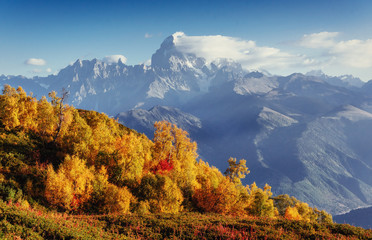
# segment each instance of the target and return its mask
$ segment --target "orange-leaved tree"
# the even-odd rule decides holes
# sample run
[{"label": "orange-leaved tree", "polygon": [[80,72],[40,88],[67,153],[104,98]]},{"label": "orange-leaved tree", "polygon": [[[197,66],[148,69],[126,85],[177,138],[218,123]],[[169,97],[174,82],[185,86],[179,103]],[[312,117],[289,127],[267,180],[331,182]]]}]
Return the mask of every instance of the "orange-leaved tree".
[{"label": "orange-leaved tree", "polygon": [[63,163],[59,167],[56,173],[51,165],[48,165],[45,194],[46,199],[50,202],[51,205],[67,210],[77,210],[90,199],[93,188],[94,173],[92,169],[87,167],[85,161],[75,156],[71,156],[67,155]]},{"label": "orange-leaved tree", "polygon": [[[164,174],[164,172],[181,188],[184,193],[192,191],[192,188],[197,184],[196,179],[197,172],[196,165],[196,159],[198,156],[196,142],[191,141],[187,132],[179,128],[175,125],[165,121],[161,121],[154,124],[156,130],[154,136],[153,159],[153,169],[160,169],[159,173]],[[160,163],[163,167],[159,167]]]}]

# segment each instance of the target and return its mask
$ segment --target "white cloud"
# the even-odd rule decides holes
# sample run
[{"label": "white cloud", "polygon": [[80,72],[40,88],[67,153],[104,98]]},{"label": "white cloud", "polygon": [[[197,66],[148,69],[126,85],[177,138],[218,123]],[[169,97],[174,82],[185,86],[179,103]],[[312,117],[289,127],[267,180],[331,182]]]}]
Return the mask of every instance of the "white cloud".
[{"label": "white cloud", "polygon": [[340,69],[344,67],[357,68],[361,69],[364,68],[372,68],[372,39],[362,40],[355,39],[351,40],[343,41],[336,41],[336,37],[340,34],[336,32],[322,32],[320,33],[315,33],[308,35],[304,35],[300,42],[300,46],[306,47],[307,48],[320,49],[321,51],[319,55],[313,57],[319,58],[323,58],[323,65],[327,65],[327,66]]},{"label": "white cloud", "polygon": [[319,32],[321,33],[316,33],[305,35],[302,38],[300,42],[300,45],[304,47],[313,48],[327,48],[333,46],[335,43],[334,38],[335,38],[340,34],[337,32]]},{"label": "white cloud", "polygon": [[372,39],[368,39],[366,40],[357,40],[341,41],[339,42],[329,49],[329,54],[333,57],[333,61],[342,65],[357,68],[372,68]]},{"label": "white cloud", "polygon": [[145,33],[144,37],[147,38],[152,38],[154,36],[152,34],[146,33]]},{"label": "white cloud", "polygon": [[46,71],[47,73],[51,73],[52,71],[52,69],[51,68],[47,68]]},{"label": "white cloud", "polygon": [[181,32],[173,34],[175,46],[180,51],[186,53],[191,53],[204,58],[209,62],[219,58],[225,58],[234,60],[242,64],[243,68],[250,69],[256,69],[260,70],[264,69],[270,71],[278,72],[278,70],[282,71],[284,68],[303,67],[316,64],[316,61],[305,56],[301,55],[295,55],[290,53],[284,52],[277,48],[262,46],[257,46],[256,42],[248,40],[249,41],[231,37],[218,35],[206,36],[188,36]]},{"label": "white cloud", "polygon": [[121,63],[126,63],[127,59],[125,56],[121,55],[110,55],[112,56],[107,56],[101,60],[103,60],[103,61],[109,64],[116,63],[118,63],[119,59],[123,62]]},{"label": "white cloud", "polygon": [[46,64],[46,61],[44,59],[30,58],[28,59],[24,62],[27,65],[42,66]]},{"label": "white cloud", "polygon": [[304,35],[296,44],[284,51],[281,49],[269,46],[261,46],[254,41],[219,35],[205,36],[188,36],[182,32],[177,32],[173,34],[174,42],[177,49],[181,52],[195,54],[196,56],[205,58],[207,62],[211,62],[219,58],[224,58],[231,59],[241,64],[243,68],[250,70],[266,70],[275,74],[287,75],[296,72],[306,72],[315,69],[320,69],[329,74],[335,75],[352,74],[365,80],[372,79],[372,39],[360,40],[361,39],[339,40],[341,34],[338,32],[324,32],[314,33]]}]

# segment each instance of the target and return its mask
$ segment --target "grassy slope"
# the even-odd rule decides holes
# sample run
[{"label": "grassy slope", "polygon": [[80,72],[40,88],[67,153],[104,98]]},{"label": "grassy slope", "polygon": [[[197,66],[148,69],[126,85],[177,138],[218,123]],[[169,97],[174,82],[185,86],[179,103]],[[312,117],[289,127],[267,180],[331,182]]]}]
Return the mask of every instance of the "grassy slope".
[{"label": "grassy slope", "polygon": [[292,221],[281,219],[276,220],[263,218],[222,216],[217,214],[209,215],[194,213],[187,213],[175,215],[166,214],[138,215],[97,215],[93,216],[83,215],[71,215],[26,208],[12,204],[0,202],[0,238],[5,239],[118,239],[372,239],[372,231],[344,224],[326,224],[308,223],[300,221]]}]

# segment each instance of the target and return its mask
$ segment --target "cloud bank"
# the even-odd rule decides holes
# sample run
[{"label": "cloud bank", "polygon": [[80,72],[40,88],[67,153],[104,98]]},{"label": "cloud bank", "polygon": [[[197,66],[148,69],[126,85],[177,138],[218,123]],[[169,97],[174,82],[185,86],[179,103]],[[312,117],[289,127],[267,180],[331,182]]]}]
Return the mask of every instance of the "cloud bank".
[{"label": "cloud bank", "polygon": [[31,58],[27,59],[24,63],[27,65],[40,66],[42,66],[46,64],[46,61],[44,59]]},{"label": "cloud bank", "polygon": [[355,39],[343,41],[337,41],[336,38],[340,34],[337,32],[322,32],[320,33],[306,35],[301,39],[300,44],[301,46],[311,48],[318,49],[322,49],[321,55],[326,57],[325,64],[342,66],[362,69],[365,68],[372,68],[372,39],[362,40]]},{"label": "cloud bank", "polygon": [[189,36],[180,31],[173,34],[175,46],[180,52],[195,54],[196,56],[205,58],[209,63],[219,58],[224,58],[231,59],[241,64],[244,69],[251,70],[266,70],[272,73],[281,75],[290,74],[294,72],[306,72],[316,69],[320,69],[329,74],[337,75],[348,74],[352,74],[365,80],[372,79],[372,39],[362,40],[357,39],[347,40],[337,40],[342,35],[338,32],[323,32],[307,34],[303,35],[299,40],[287,47],[287,52],[275,47],[265,46],[261,46],[254,41],[219,35],[201,36]]},{"label": "cloud bank", "polygon": [[319,32],[321,33],[306,34],[303,36],[300,42],[300,46],[306,47],[309,48],[327,48],[332,47],[335,43],[334,38],[338,36],[340,34],[337,32]]},{"label": "cloud bank", "polygon": [[121,55],[109,55],[111,56],[107,56],[102,59],[102,61],[103,61],[109,64],[116,63],[118,63],[119,59],[120,59],[122,63],[126,63],[127,59],[125,56]]},{"label": "cloud bank", "polygon": [[224,58],[231,59],[240,63],[245,69],[252,70],[266,70],[276,72],[280,69],[287,69],[291,68],[306,67],[312,65],[316,65],[316,61],[305,56],[293,54],[279,50],[281,49],[265,46],[258,46],[255,41],[248,40],[244,40],[237,38],[219,35],[205,36],[188,36],[181,32],[173,34],[175,46],[180,51],[186,53],[191,53],[204,58],[209,62],[219,58]]}]

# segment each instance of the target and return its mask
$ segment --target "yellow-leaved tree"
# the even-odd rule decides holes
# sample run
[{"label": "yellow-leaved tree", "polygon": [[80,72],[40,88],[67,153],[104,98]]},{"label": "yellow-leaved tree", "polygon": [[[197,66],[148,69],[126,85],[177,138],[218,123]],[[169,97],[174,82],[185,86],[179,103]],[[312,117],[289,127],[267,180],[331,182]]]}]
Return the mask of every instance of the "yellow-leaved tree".
[{"label": "yellow-leaved tree", "polygon": [[37,122],[35,121],[37,114],[37,103],[36,99],[31,96],[27,96],[26,92],[21,88],[23,87],[18,87],[16,91],[17,91],[18,97],[18,102],[17,106],[18,110],[18,119],[20,124],[24,130],[35,130],[37,127]]},{"label": "yellow-leaved tree", "polygon": [[265,217],[275,217],[279,214],[277,210],[274,206],[274,202],[271,198],[272,195],[271,188],[267,183],[264,187],[264,189],[258,188],[256,184],[254,183],[250,185],[249,192],[249,205],[247,209],[249,214],[251,215]]},{"label": "yellow-leaved tree", "polygon": [[95,177],[92,184],[93,186],[93,190],[90,199],[86,205],[86,207],[90,212],[95,213],[112,213],[123,214],[128,213],[130,209],[130,205],[134,198],[130,191],[125,187],[119,187],[109,182],[106,168],[102,165],[101,168],[95,173]]},{"label": "yellow-leaved tree", "polygon": [[38,129],[37,132],[42,136],[45,141],[51,141],[53,138],[54,133],[56,129],[58,120],[55,114],[54,115],[54,110],[52,106],[48,101],[44,95],[38,102],[37,109],[38,115],[37,113],[36,121],[38,125]]},{"label": "yellow-leaved tree", "polygon": [[245,178],[246,174],[249,174],[250,172],[246,166],[246,160],[242,159],[237,162],[236,158],[232,158],[232,157],[228,160],[229,166],[225,172],[225,175],[233,182],[237,184],[241,184],[241,179]]},{"label": "yellow-leaved tree", "polygon": [[56,173],[51,165],[48,166],[46,183],[45,196],[51,205],[67,210],[77,210],[90,199],[93,188],[94,173],[92,169],[88,168],[85,161],[75,156],[71,156],[67,155],[63,163],[59,167]]},{"label": "yellow-leaved tree", "polygon": [[195,191],[193,198],[194,202],[199,209],[204,212],[214,212],[222,214],[229,214],[242,215],[246,214],[245,209],[248,205],[249,201],[249,195],[246,188],[241,183],[241,178],[245,178],[245,174],[249,173],[248,169],[245,165],[245,160],[240,160],[238,164],[234,158],[229,158],[229,168],[225,171],[226,176],[223,176],[219,170],[213,167],[212,168],[201,160],[197,163],[198,172],[197,179],[200,185]]},{"label": "yellow-leaved tree", "polygon": [[300,220],[304,219],[302,217],[299,213],[296,207],[293,207],[289,206],[285,211],[284,217],[287,219],[294,220]]},{"label": "yellow-leaved tree", "polygon": [[124,214],[129,212],[130,208],[130,204],[133,198],[134,198],[130,191],[125,187],[117,187],[116,185],[112,184],[108,184],[106,189],[105,190],[105,196],[104,201],[103,212],[108,213],[113,213]]},{"label": "yellow-leaved tree", "polygon": [[196,178],[197,172],[196,164],[197,164],[196,158],[198,158],[196,142],[191,141],[187,132],[179,128],[175,125],[165,121],[161,121],[154,124],[156,130],[154,136],[153,159],[153,172],[168,175],[178,186],[183,192],[184,196],[187,201],[191,202],[192,193],[197,184]]},{"label": "yellow-leaved tree", "polygon": [[88,164],[91,165],[90,162],[91,152],[89,147],[92,140],[92,130],[76,109],[72,109],[68,112],[69,116],[71,113],[71,122],[69,122],[68,127],[65,131],[63,130],[57,141],[64,152],[73,155],[77,156],[82,159],[88,159]]},{"label": "yellow-leaved tree", "polygon": [[14,128],[20,125],[18,104],[19,96],[16,90],[10,86],[8,85],[4,85],[3,94],[3,95],[0,99],[0,117],[4,125],[6,130],[9,130]]},{"label": "yellow-leaved tree", "polygon": [[142,178],[141,183],[138,189],[138,200],[140,201],[140,205],[148,205],[150,209],[149,210],[154,213],[160,212],[167,213],[177,213],[183,210],[183,206],[182,208],[183,197],[182,193],[176,183],[171,180],[168,176],[157,174],[156,175],[149,173]]},{"label": "yellow-leaved tree", "polygon": [[142,176],[144,166],[145,162],[149,162],[151,159],[151,148],[150,144],[146,144],[146,139],[144,139],[142,135],[137,135],[131,132],[116,139],[115,146],[117,153],[115,161],[114,166],[111,166],[114,176],[115,182],[123,184],[130,184],[134,182],[139,182]]}]

